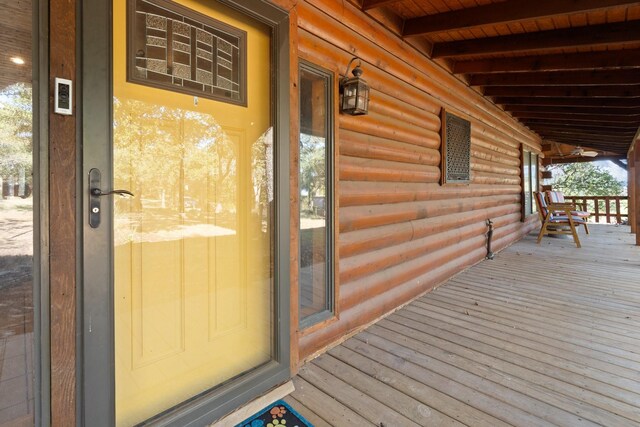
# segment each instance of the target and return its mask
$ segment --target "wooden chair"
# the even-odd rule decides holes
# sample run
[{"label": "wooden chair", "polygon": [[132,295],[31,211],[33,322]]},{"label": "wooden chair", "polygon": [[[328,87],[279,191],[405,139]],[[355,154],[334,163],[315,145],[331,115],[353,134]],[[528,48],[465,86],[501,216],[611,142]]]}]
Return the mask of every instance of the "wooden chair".
[{"label": "wooden chair", "polygon": [[[562,204],[566,203],[565,201],[564,194],[560,191],[545,191],[545,201],[548,203],[558,204],[558,203]],[[588,211],[576,210],[572,210],[572,215],[575,216],[586,219],[591,215]],[[584,208],[586,209],[586,205]],[[576,209],[575,207],[572,209]]]},{"label": "wooden chair", "polygon": [[534,193],[539,215],[542,223],[537,241],[538,245],[544,235],[557,234],[572,235],[575,243],[578,248],[582,247],[576,229],[576,225],[583,225],[587,235],[589,233],[586,219],[571,214],[575,210],[575,206],[569,203],[547,203],[542,192],[536,192]]}]

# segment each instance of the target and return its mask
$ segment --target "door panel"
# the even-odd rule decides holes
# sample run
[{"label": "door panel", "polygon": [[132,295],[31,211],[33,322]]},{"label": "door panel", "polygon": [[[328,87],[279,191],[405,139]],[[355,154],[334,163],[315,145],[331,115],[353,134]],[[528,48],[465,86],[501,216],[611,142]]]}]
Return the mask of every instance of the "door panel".
[{"label": "door panel", "polygon": [[[113,46],[113,164],[114,188],[129,189],[136,197],[114,200],[114,319],[116,424],[131,426],[273,359],[273,309],[272,210],[273,189],[270,70],[270,28],[214,2],[180,1],[181,5],[247,32],[247,106],[209,99],[164,88],[152,87],[127,80],[126,1],[114,1]],[[135,16],[147,24],[146,45],[146,72],[168,73],[210,82],[212,78],[180,69],[189,59],[186,52],[211,59],[211,54],[196,53],[205,37],[181,23],[150,14],[143,18]],[[228,77],[223,59],[218,66],[220,76]],[[228,47],[219,41],[217,50],[227,52]],[[193,43],[187,36],[198,34]]]}]

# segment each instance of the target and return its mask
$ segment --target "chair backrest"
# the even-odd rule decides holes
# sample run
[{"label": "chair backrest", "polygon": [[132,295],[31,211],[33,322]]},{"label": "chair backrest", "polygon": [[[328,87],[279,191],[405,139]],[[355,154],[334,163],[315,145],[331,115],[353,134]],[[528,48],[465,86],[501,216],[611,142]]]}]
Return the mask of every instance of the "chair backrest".
[{"label": "chair backrest", "polygon": [[563,193],[560,191],[546,191],[546,196],[549,203],[564,203],[565,199]]},{"label": "chair backrest", "polygon": [[534,192],[534,197],[536,202],[537,208],[541,221],[544,221],[548,213],[547,204],[545,200],[544,193],[540,192]]}]

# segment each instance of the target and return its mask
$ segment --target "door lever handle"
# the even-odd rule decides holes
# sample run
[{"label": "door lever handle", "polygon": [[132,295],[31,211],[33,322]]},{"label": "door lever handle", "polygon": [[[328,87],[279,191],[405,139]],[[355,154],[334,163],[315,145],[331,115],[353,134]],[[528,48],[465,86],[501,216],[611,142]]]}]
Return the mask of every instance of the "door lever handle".
[{"label": "door lever handle", "polygon": [[101,221],[101,204],[100,197],[115,194],[117,194],[123,197],[126,196],[134,197],[133,193],[127,190],[112,190],[104,191],[100,189],[101,185],[101,174],[99,169],[94,168],[89,171],[89,204],[89,224],[91,228],[98,228]]},{"label": "door lever handle", "polygon": [[90,191],[91,195],[94,196],[100,197],[101,196],[105,196],[113,194],[117,194],[123,197],[127,196],[134,197],[135,197],[133,193],[127,190],[118,190],[102,191],[101,189],[97,188],[92,188]]}]

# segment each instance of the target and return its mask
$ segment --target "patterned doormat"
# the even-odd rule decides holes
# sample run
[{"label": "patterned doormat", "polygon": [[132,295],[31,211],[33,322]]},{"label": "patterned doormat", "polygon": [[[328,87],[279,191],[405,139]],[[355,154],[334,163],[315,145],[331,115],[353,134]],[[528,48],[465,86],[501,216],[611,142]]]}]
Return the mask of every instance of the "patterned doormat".
[{"label": "patterned doormat", "polygon": [[313,425],[289,406],[286,402],[279,400],[234,427],[313,427]]}]

